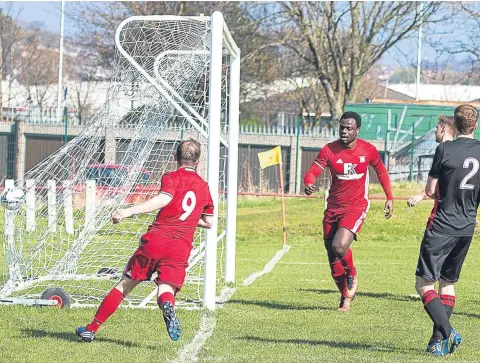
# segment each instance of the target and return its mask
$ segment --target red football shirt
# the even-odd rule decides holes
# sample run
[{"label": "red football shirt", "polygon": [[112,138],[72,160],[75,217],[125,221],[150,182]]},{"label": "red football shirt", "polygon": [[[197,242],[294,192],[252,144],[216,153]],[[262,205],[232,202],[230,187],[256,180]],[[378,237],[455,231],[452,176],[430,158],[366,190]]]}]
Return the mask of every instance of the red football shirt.
[{"label": "red football shirt", "polygon": [[332,176],[332,181],[327,201],[329,207],[340,207],[347,206],[365,208],[369,207],[368,192],[368,185],[369,183],[368,170],[369,165],[376,166],[382,162],[375,146],[358,138],[354,150],[345,149],[342,145],[339,140],[330,143],[323,147],[314,162],[318,166],[323,170],[327,167],[329,168]]},{"label": "red football shirt", "polygon": [[149,231],[154,231],[158,233],[162,233],[166,238],[182,240],[191,243],[198,223],[202,214],[210,215],[214,215],[214,207],[208,185],[197,173],[193,168],[184,167],[172,172],[165,173],[161,178],[161,193],[172,196],[171,202],[159,211],[154,222],[149,227]]}]

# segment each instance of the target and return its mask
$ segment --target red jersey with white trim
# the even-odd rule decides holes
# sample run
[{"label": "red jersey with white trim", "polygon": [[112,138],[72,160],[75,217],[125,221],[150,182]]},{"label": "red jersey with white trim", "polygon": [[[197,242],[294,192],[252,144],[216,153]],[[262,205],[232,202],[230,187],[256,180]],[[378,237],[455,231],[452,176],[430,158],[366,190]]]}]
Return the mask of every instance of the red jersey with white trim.
[{"label": "red jersey with white trim", "polygon": [[154,222],[149,227],[148,231],[153,232],[160,233],[167,238],[180,240],[191,243],[198,223],[202,214],[210,215],[214,215],[214,206],[208,185],[197,173],[193,168],[183,167],[175,171],[166,173],[162,176],[160,193],[163,193],[172,196],[171,202],[159,211]]},{"label": "red jersey with white trim", "polygon": [[330,170],[332,180],[327,201],[329,207],[357,206],[364,209],[369,206],[368,193],[368,167],[371,166],[375,167],[382,162],[375,146],[358,138],[354,150],[345,149],[342,145],[339,140],[330,143],[323,147],[313,163],[320,167],[323,171],[327,166]]}]

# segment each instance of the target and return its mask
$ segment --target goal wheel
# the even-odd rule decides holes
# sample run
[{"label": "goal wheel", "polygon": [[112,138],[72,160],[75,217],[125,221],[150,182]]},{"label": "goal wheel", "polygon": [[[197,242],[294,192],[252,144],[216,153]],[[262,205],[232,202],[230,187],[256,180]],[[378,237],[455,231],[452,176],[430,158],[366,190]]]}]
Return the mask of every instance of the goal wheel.
[{"label": "goal wheel", "polygon": [[71,302],[70,300],[70,296],[61,288],[49,288],[45,290],[44,290],[41,296],[41,299],[52,300],[58,301],[56,306],[59,308],[67,308],[69,307]]}]

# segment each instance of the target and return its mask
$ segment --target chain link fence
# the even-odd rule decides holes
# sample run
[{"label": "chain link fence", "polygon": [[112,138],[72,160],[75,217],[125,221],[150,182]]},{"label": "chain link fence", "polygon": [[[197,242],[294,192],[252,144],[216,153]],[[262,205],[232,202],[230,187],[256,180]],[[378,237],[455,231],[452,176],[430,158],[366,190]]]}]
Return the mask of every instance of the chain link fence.
[{"label": "chain link fence", "polygon": [[[244,122],[246,115],[242,113],[239,140],[239,149],[238,178],[239,192],[250,193],[280,193],[279,167],[271,167],[261,170],[256,154],[281,145],[285,193],[302,194],[303,177],[322,147],[338,138],[338,129],[322,119],[315,122],[315,116],[305,116],[303,121],[297,114],[270,113],[268,123]],[[362,125],[359,137],[375,145],[389,172],[392,182],[400,182],[411,181],[424,182],[427,178],[436,146],[434,130],[439,114],[452,115],[454,108],[425,106],[383,105],[348,105],[347,110],[358,112],[362,117]],[[78,134],[84,126],[74,122],[70,122],[71,118],[64,118],[64,122],[57,122],[55,108],[41,111],[18,113],[0,122],[0,185],[6,179],[20,179],[23,174]],[[317,181],[318,187],[324,189],[330,185],[330,173],[326,170]],[[378,183],[375,173],[371,169],[370,174],[371,183]],[[118,145],[121,140],[111,140],[103,144]],[[254,117],[251,112],[247,118],[252,121]],[[479,129],[475,134],[479,140]],[[256,118],[262,120],[262,114]]]}]

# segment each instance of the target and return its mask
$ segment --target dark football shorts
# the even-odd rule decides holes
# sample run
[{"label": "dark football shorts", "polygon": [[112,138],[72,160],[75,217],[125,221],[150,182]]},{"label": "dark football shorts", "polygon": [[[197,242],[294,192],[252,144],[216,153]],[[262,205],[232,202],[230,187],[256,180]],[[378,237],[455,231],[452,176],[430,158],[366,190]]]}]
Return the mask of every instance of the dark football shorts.
[{"label": "dark football shorts", "polygon": [[415,274],[429,281],[437,281],[441,278],[448,282],[457,282],[465,259],[471,243],[472,236],[449,236],[441,234],[427,228],[421,244],[418,262]]}]

